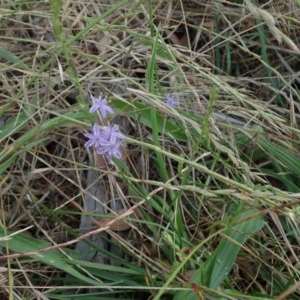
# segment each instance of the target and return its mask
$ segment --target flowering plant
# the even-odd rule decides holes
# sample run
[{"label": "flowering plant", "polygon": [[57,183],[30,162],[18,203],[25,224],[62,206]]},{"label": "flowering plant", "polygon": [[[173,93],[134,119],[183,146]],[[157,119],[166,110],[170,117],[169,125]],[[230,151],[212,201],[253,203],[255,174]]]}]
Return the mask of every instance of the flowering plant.
[{"label": "flowering plant", "polygon": [[[85,143],[86,148],[94,147],[96,154],[103,155],[107,158],[108,162],[113,164],[113,158],[122,159],[122,153],[120,149],[124,141],[124,136],[116,125],[112,126],[109,124],[105,126],[101,126],[96,122],[93,127],[91,132],[84,133],[84,136],[88,139]],[[98,112],[101,118],[102,123],[106,118],[108,114],[112,114],[114,111],[109,105],[106,99],[99,97],[98,98],[92,95],[91,94],[91,99],[93,103],[88,112],[93,113]],[[169,106],[174,108],[179,106],[178,100],[172,95],[167,95],[165,102]]]},{"label": "flowering plant", "polygon": [[98,98],[91,95],[91,98],[93,102],[93,104],[91,107],[89,112],[92,113],[98,111],[103,118],[106,118],[107,113],[111,114],[113,113],[113,109],[108,105],[106,99],[105,99],[101,97]]},{"label": "flowering plant", "polygon": [[[108,125],[101,128],[96,122],[93,127],[91,132],[84,133],[84,136],[88,139],[85,144],[85,148],[94,147],[97,154],[104,155],[108,159],[109,163],[113,163],[113,158],[120,159],[122,158],[122,153],[120,149],[124,141],[124,135],[120,132],[118,127],[115,124],[114,126]],[[93,103],[90,109],[90,114],[98,111],[101,117],[106,118],[107,113],[113,113],[113,109],[107,103],[106,99],[100,97],[98,98],[91,96]]]},{"label": "flowering plant", "polygon": [[169,106],[174,108],[179,106],[178,100],[175,97],[171,95],[167,95],[165,102],[168,106],[169,104]]}]

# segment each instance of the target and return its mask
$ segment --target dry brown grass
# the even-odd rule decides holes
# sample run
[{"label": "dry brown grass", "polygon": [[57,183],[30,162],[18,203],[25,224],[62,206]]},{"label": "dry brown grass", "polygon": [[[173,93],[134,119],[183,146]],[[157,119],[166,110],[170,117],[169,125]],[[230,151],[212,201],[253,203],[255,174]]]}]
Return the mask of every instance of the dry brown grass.
[{"label": "dry brown grass", "polygon": [[[216,172],[255,188],[259,184],[287,190],[285,183],[267,176],[261,170],[271,162],[265,158],[254,160],[257,128],[264,132],[265,138],[284,148],[288,153],[299,157],[299,54],[300,42],[299,5],[294,1],[244,1],[243,5],[230,1],[154,1],[153,8],[154,24],[160,28],[160,36],[157,59],[157,74],[161,95],[149,95],[146,73],[151,56],[151,37],[147,1],[131,1],[101,19],[118,1],[64,1],[57,25],[49,3],[37,1],[23,3],[0,1],[0,20],[0,121],[3,128],[13,128],[0,138],[0,162],[4,163],[16,152],[17,156],[1,175],[0,188],[0,218],[2,225],[13,233],[25,229],[27,234],[55,245],[73,239],[80,226],[80,214],[86,210],[84,203],[88,184],[86,179],[89,169],[97,170],[97,166],[84,147],[83,132],[88,129],[94,117],[85,118],[90,94],[125,100],[131,102],[147,100],[162,113],[197,132],[202,130],[195,117],[203,118],[210,104],[208,98],[214,85],[219,88],[210,125],[212,147],[198,154],[199,161],[209,163],[214,157],[213,149],[220,149],[219,155],[226,163],[216,165]],[[254,265],[257,258],[263,271],[279,272],[288,281],[292,277],[298,278],[298,236],[294,233],[291,241],[280,222],[288,222],[294,231],[298,225],[298,213],[290,209],[277,216],[271,215],[267,229],[261,236],[258,248],[265,247],[265,256],[254,255],[255,246],[238,258],[231,277],[232,287],[245,293],[258,291],[280,296],[286,289],[271,291],[272,286]],[[198,170],[191,171],[190,182],[207,180],[216,188],[228,190],[228,194],[213,194],[209,203],[204,202],[205,197],[194,191],[184,191],[183,211],[185,226],[191,241],[196,244],[216,231],[217,223],[224,218],[227,200],[243,198],[245,192],[225,185],[214,185],[217,180]],[[131,230],[124,235],[113,228],[107,235],[126,249],[135,263],[164,276],[171,265],[163,255],[160,247],[164,239],[154,240],[145,224],[141,224],[143,210],[132,217]],[[64,276],[62,272],[38,263],[14,262],[13,267],[1,261],[4,274],[8,270],[13,274],[15,289],[4,288],[0,296],[4,299],[13,294],[14,299],[44,299],[42,285],[47,291],[52,286],[51,277]],[[154,165],[151,149],[128,143],[125,153],[125,162],[138,182],[148,191],[164,199],[169,197]],[[104,169],[99,178],[106,193],[104,199],[123,203],[105,207],[111,215],[138,202],[129,183],[113,176],[115,170]],[[120,112],[121,118],[112,120],[119,123],[129,137],[153,145],[150,128]],[[162,143],[166,150],[188,159],[192,146],[168,137],[162,137]],[[186,115],[170,111],[159,102],[167,92],[177,96]],[[269,202],[263,202],[262,209],[299,200],[294,196],[284,199],[288,194],[278,196],[275,188]],[[145,209],[153,222],[162,225],[158,232],[171,225],[149,205]],[[175,184],[180,182],[177,172],[181,166],[169,158],[168,169]],[[236,139],[243,130],[251,141],[240,149]],[[254,129],[243,129],[236,134],[236,122],[253,125]],[[190,212],[191,198],[202,214],[199,218]],[[53,124],[46,123],[57,117],[69,114],[69,119]],[[219,239],[210,241],[206,250],[213,251]],[[23,142],[18,142],[31,130],[36,130],[34,135]],[[1,275],[0,284],[9,286],[7,275]],[[284,260],[279,257],[289,250]],[[250,200],[251,194],[245,193],[245,198]],[[232,119],[228,124],[223,117]],[[98,22],[88,27],[98,17]],[[278,263],[281,270],[275,270]],[[275,248],[268,249],[268,244]]]}]

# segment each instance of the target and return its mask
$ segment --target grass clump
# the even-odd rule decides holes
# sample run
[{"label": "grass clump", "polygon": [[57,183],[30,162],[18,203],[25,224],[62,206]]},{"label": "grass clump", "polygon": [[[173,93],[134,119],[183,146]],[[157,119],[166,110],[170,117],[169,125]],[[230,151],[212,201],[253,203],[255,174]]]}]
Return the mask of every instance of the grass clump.
[{"label": "grass clump", "polygon": [[214,1],[100,1],[65,2],[54,0],[49,2],[33,1],[1,3],[1,21],[0,57],[2,66],[0,89],[0,184],[1,298],[7,299],[299,299],[299,201],[300,197],[299,122],[299,82],[297,70],[299,66],[299,6],[296,1],[242,1],[234,2]]}]

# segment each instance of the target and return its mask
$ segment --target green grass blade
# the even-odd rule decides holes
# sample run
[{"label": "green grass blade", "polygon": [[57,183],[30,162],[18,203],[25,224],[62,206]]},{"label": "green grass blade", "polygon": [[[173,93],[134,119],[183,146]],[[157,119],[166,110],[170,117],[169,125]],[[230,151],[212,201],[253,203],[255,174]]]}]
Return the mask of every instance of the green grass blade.
[{"label": "green grass blade", "polygon": [[12,64],[14,68],[22,68],[20,69],[28,71],[32,72],[31,68],[30,68],[22,61],[15,56],[5,50],[1,47],[0,48],[0,56],[8,62]]},{"label": "green grass blade", "polygon": [[239,251],[248,238],[257,232],[263,227],[264,223],[262,216],[251,217],[256,214],[260,211],[256,209],[252,209],[238,214],[233,220],[231,224],[235,224],[225,232],[225,237],[223,237],[220,243],[217,248],[208,260],[204,263],[202,274],[202,278],[209,287],[215,289],[221,284],[232,268],[233,266]]},{"label": "green grass blade", "polygon": [[[150,106],[144,103],[137,102],[133,102],[129,104],[117,99],[112,99],[111,102],[114,107],[118,109],[119,114],[127,116],[134,120],[143,124],[148,127],[152,127],[151,112]],[[175,139],[181,141],[187,141],[188,138],[183,128],[171,120],[166,118],[161,114],[157,111],[156,117],[156,121],[158,130],[160,134],[165,133],[171,135]]]},{"label": "green grass blade", "polygon": [[[9,235],[11,234],[9,232],[5,232],[4,228],[0,228],[0,245],[6,247],[12,251],[19,253],[25,253],[30,252],[39,251],[50,246],[49,243],[29,236],[21,233]],[[71,275],[88,284],[93,285],[99,285],[101,282],[91,279],[85,276],[79,272],[72,266],[67,263],[65,258],[59,250],[53,250],[55,251],[46,252],[39,254],[30,256],[35,260],[33,261],[38,261],[61,270]],[[9,239],[6,238],[9,237]]]},{"label": "green grass blade", "polygon": [[[62,126],[69,124],[73,124],[77,122],[82,125],[84,123],[82,121],[86,119],[85,113],[67,113],[64,115],[58,116],[51,119],[43,123],[31,128],[30,130],[21,136],[15,141],[0,152],[0,170],[3,172],[10,166],[13,161],[12,157],[14,157],[16,153],[23,150],[23,146],[28,150],[28,144],[34,145],[38,144],[37,139],[39,137],[39,133],[41,129],[45,132],[49,132],[57,127],[57,125]],[[0,133],[0,141],[8,136],[10,132],[16,132],[25,126],[28,119],[27,115],[22,113],[16,120],[10,121]],[[38,139],[41,142],[46,140],[48,138]],[[13,124],[17,122],[17,124]]]},{"label": "green grass blade", "polygon": [[[259,231],[264,226],[264,219],[260,216],[254,216],[260,212],[256,209],[252,209],[239,213],[231,219],[232,220],[228,226],[228,229],[224,232],[224,236],[215,250],[205,263],[204,263],[202,268],[196,271],[196,273],[192,276],[191,281],[197,284],[207,286],[213,289],[217,289],[229,273],[233,266],[239,251],[248,238]],[[176,295],[174,299],[176,300],[183,299],[198,299],[196,293],[184,291]]]},{"label": "green grass blade", "polygon": [[282,147],[262,138],[259,138],[258,141],[259,145],[263,148],[266,153],[271,159],[276,161],[278,163],[284,167],[289,171],[300,177],[300,161],[299,157],[292,153],[287,149],[282,148]]}]

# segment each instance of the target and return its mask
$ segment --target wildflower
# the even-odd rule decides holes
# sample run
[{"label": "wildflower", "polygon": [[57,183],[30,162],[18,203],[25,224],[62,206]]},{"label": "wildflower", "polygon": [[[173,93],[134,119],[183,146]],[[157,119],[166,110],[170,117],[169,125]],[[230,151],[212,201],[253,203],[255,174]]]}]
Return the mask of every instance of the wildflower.
[{"label": "wildflower", "polygon": [[92,113],[99,111],[100,115],[104,118],[106,118],[107,114],[107,113],[111,114],[113,113],[113,109],[108,105],[106,99],[100,97],[98,98],[91,95],[91,98],[93,102],[93,104],[91,107],[89,112]]},{"label": "wildflower", "polygon": [[84,133],[84,136],[89,139],[85,144],[85,147],[88,148],[92,146],[96,146],[102,138],[102,134],[99,128],[99,126],[98,124],[94,124],[93,128],[92,133]]},{"label": "wildflower", "polygon": [[120,148],[123,143],[124,135],[121,133],[116,125],[112,126],[107,126],[101,131],[98,124],[94,124],[93,128],[92,133],[85,133],[84,136],[89,139],[84,146],[88,148],[94,146],[97,154],[105,155],[110,163],[112,163],[113,158],[121,159],[122,155]]},{"label": "wildflower", "polygon": [[115,125],[113,126],[107,126],[103,129],[102,134],[102,138],[107,141],[108,140],[112,143],[114,143],[119,140],[122,141],[124,140],[124,135],[120,132],[118,127]]},{"label": "wildflower", "polygon": [[113,143],[109,141],[101,143],[103,144],[96,146],[96,153],[99,154],[105,155],[110,163],[114,162],[113,161],[113,158],[120,159],[121,159],[122,155],[121,150],[120,152],[120,147],[122,144],[122,142],[120,141],[115,141],[115,143]]},{"label": "wildflower", "polygon": [[176,97],[169,95],[167,95],[167,97],[165,101],[165,103],[171,107],[177,107],[179,104],[177,99],[174,98]]}]

